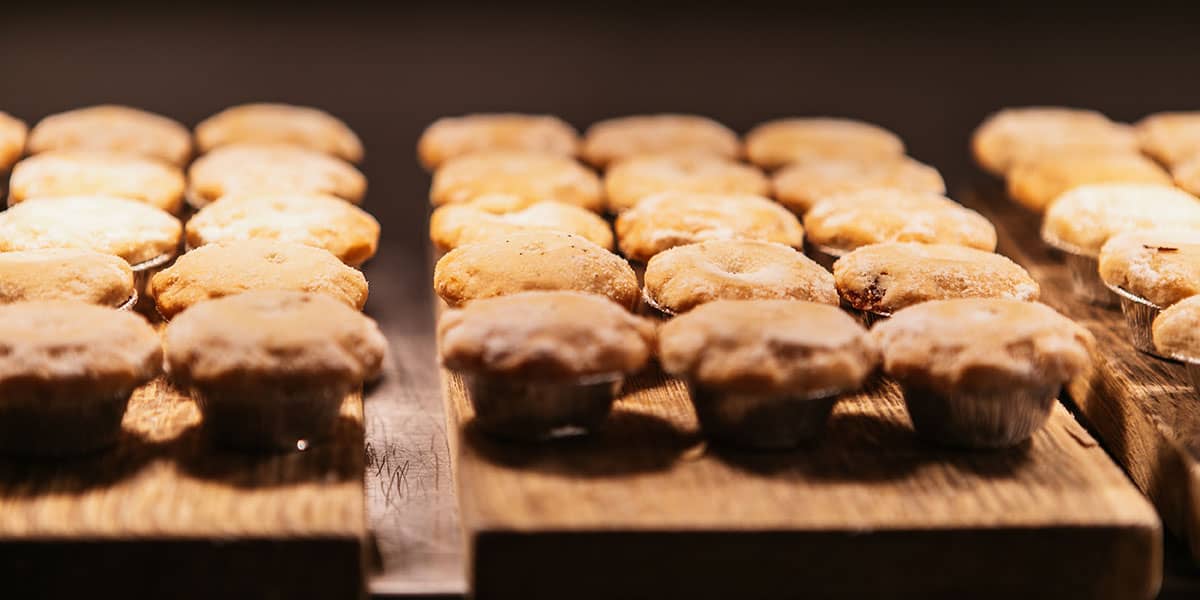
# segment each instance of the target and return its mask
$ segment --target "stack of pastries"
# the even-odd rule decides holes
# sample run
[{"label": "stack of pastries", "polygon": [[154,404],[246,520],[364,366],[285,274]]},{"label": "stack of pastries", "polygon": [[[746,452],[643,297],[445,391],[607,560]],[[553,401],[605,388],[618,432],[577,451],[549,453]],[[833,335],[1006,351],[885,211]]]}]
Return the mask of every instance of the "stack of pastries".
[{"label": "stack of pastries", "polygon": [[1005,179],[1010,197],[1041,218],[1041,237],[1051,249],[1062,255],[1071,272],[1075,290],[1081,298],[1106,309],[1121,305],[1134,348],[1161,358],[1186,362],[1195,376],[1200,377],[1200,336],[1194,335],[1200,317],[1200,245],[1200,111],[1152,113],[1133,125],[1114,122],[1096,111],[1057,107],[1007,108],[988,117],[977,129],[971,141],[975,158],[983,168]]},{"label": "stack of pastries", "polygon": [[342,121],[318,109],[280,104],[247,104],[227,109],[201,122],[193,131],[167,117],[124,106],[93,106],[47,116],[30,128],[0,112],[0,170],[8,171],[8,209],[0,214],[0,452],[59,456],[97,451],[116,442],[132,391],[164,371],[198,401],[205,429],[217,443],[248,449],[281,450],[302,448],[333,433],[345,393],[379,372],[385,343],[375,323],[360,313],[367,295],[367,281],[357,268],[375,253],[380,225],[356,205],[365,195],[366,180],[353,164],[364,155],[359,139]]},{"label": "stack of pastries", "polygon": [[917,432],[939,442],[966,447],[1005,447],[1025,442],[1045,421],[1062,384],[1088,367],[1088,332],[1037,301],[1039,287],[1024,269],[995,252],[997,232],[988,220],[947,197],[939,171],[910,157],[900,137],[876,125],[842,118],[788,118],[763,123],[742,136],[712,119],[694,115],[662,114],[621,117],[595,123],[582,134],[557,117],[525,114],[477,114],[436,120],[418,143],[419,160],[432,174],[430,236],[439,254],[433,288],[448,306],[437,325],[442,364],[464,377],[478,427],[500,437],[540,440],[600,430],[623,380],[656,362],[685,382],[705,435],[717,441],[755,448],[791,447],[816,440],[839,398],[867,386],[879,367],[901,385]]}]

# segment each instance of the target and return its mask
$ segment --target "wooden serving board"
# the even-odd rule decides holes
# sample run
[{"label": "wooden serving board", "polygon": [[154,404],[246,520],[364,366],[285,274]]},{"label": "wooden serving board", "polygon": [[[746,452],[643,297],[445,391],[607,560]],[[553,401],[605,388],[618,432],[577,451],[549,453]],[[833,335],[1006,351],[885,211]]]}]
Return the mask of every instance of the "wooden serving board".
[{"label": "wooden serving board", "polygon": [[879,381],[869,391],[840,402],[820,443],[813,448],[777,453],[746,452],[706,445],[682,383],[654,372],[629,381],[606,426],[595,436],[538,446],[494,441],[472,427],[472,410],[459,376],[442,372],[462,525],[467,539],[469,584],[477,598],[738,598],[803,596],[917,598],[1150,598],[1161,580],[1161,531],[1152,508],[1093,439],[1062,406],[1056,405],[1049,423],[1028,444],[1006,452],[955,451],[930,445],[916,437],[895,385]]},{"label": "wooden serving board", "polygon": [[123,434],[116,447],[86,458],[50,461],[0,459],[0,575],[5,597],[250,598],[353,598],[363,594],[362,542],[365,537],[362,406],[360,393],[346,398],[336,438],[298,454],[250,455],[213,448],[202,434],[200,413],[192,400],[161,377],[134,392],[123,423]]},{"label": "wooden serving board", "polygon": [[1038,217],[1008,202],[998,183],[979,183],[970,202],[996,223],[1001,233],[1001,243],[1015,260],[1023,264],[1041,283],[1044,301],[1088,327],[1098,340],[1093,358],[1095,372],[1071,382],[1068,388],[1071,400],[1114,457],[1122,464],[1138,487],[1153,501],[1166,527],[1186,542],[1194,557],[1200,557],[1200,396],[1191,384],[1182,365],[1141,353],[1132,346],[1124,318],[1119,309],[1094,306],[1074,295],[1066,267],[1040,242]]}]

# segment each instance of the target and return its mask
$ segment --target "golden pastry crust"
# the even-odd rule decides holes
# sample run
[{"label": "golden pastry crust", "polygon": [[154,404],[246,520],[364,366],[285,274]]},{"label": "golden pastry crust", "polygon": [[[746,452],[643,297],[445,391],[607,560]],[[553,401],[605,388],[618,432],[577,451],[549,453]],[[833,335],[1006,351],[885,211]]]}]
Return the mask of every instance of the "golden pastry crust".
[{"label": "golden pastry crust", "polygon": [[658,349],[660,361],[667,372],[705,386],[723,390],[763,393],[790,392],[800,396],[822,393],[834,394],[857,389],[876,368],[879,353],[863,327],[847,314],[834,306],[791,300],[719,300],[698,307],[687,314],[675,318],[660,327]]},{"label": "golden pastry crust", "polygon": [[192,142],[190,132],[182,124],[163,116],[129,107],[113,105],[99,105],[55,114],[44,118],[33,127],[28,136],[28,150],[31,155],[54,150],[79,150],[135,154],[159,159],[178,166],[184,165],[192,154]]},{"label": "golden pastry crust", "polygon": [[12,205],[34,197],[89,195],[111,195],[137,200],[171,213],[177,213],[181,205],[185,183],[183,174],[177,167],[159,160],[136,155],[82,151],[51,151],[32,156],[17,163],[13,170],[9,188],[9,204]]},{"label": "golden pastry crust", "polygon": [[29,199],[0,213],[0,252],[46,248],[81,248],[118,256],[134,265],[164,256],[174,255],[178,249],[182,226],[177,219],[164,211],[134,200],[109,196],[64,196]]},{"label": "golden pastry crust", "polygon": [[904,144],[897,135],[879,126],[862,121],[840,118],[816,117],[812,118],[786,118],[765,122],[753,128],[745,137],[746,155],[751,162],[765,169],[773,169],[792,163],[827,160],[883,160],[902,157],[905,152]]},{"label": "golden pastry crust", "polygon": [[1146,299],[1163,308],[1190,296],[1200,294],[1200,230],[1152,229],[1121,233],[1113,236],[1102,247],[1099,257],[1099,272],[1105,283]]},{"label": "golden pastry crust", "polygon": [[597,212],[603,209],[602,187],[599,178],[592,171],[568,157],[524,152],[503,151],[475,153],[446,161],[434,174],[430,194],[431,201],[435,206],[470,201],[482,196],[496,194],[516,197],[530,204],[543,201],[555,201],[579,206]]},{"label": "golden pastry crust", "polygon": [[910,386],[934,390],[946,394],[992,391],[1023,385],[1038,387],[1058,385],[1086,370],[1090,362],[1089,351],[1095,340],[1086,329],[1043,304],[1009,299],[973,298],[924,302],[901,310],[872,329],[871,334],[882,350],[884,371]]},{"label": "golden pastry crust", "polygon": [[515,232],[533,229],[547,229],[579,235],[608,250],[613,250],[613,234],[608,222],[596,214],[577,206],[555,202],[539,202],[517,211],[496,213],[471,203],[451,204],[440,207],[433,212],[430,221],[430,238],[439,249],[450,250],[463,245],[510,235]]},{"label": "golden pastry crust", "polygon": [[166,327],[163,340],[169,373],[184,384],[216,385],[259,379],[330,383],[357,382],[374,377],[379,373],[387,343],[375,322],[344,303],[324,294],[276,290],[258,290],[199,303],[179,315]]},{"label": "golden pastry crust", "polygon": [[845,251],[850,251],[865,245],[889,242],[908,242],[954,244],[990,251],[994,251],[997,241],[995,228],[985,217],[941,195],[884,188],[870,188],[852,193],[828,197],[805,214],[804,223],[810,242],[815,245]]},{"label": "golden pastry crust", "polygon": [[795,216],[781,206],[763,197],[750,195],[728,195],[666,192],[645,198],[635,207],[622,213],[616,220],[615,228],[620,249],[630,260],[645,262],[658,253],[680,245],[720,239],[748,239],[775,242],[798,248],[803,246],[804,230]]},{"label": "golden pastry crust", "polygon": [[594,123],[585,133],[581,155],[589,163],[599,168],[603,168],[619,160],[639,155],[680,152],[702,152],[734,160],[740,155],[741,146],[737,134],[725,126],[711,119],[695,115],[669,114],[655,114],[613,118]]},{"label": "golden pastry crust", "polygon": [[371,215],[335,196],[319,194],[234,194],[203,208],[188,221],[186,229],[187,243],[193,248],[216,242],[250,239],[271,239],[324,248],[350,266],[359,266],[375,254],[380,234],[380,225]]},{"label": "golden pastry crust", "polygon": [[679,152],[667,154],[642,155],[621,160],[610,166],[605,175],[604,182],[608,211],[618,213],[633,207],[644,197],[663,192],[692,192],[696,193],[770,195],[770,182],[763,173],[754,167],[702,152]]},{"label": "golden pastry crust", "polygon": [[1136,124],[1137,137],[1142,151],[1167,165],[1174,167],[1185,161],[1200,157],[1200,111],[1182,111],[1180,112],[1165,112],[1148,115]]},{"label": "golden pastry crust", "polygon": [[1089,153],[1137,153],[1137,140],[1131,126],[1115,123],[1097,111],[1059,107],[1020,107],[1003,109],[987,117],[973,133],[971,142],[973,155],[980,166],[995,175],[1002,176],[1017,164],[1049,156]]},{"label": "golden pastry crust", "polygon": [[5,252],[0,253],[0,305],[19,302],[53,300],[76,301],[110,307],[120,306],[132,297],[134,290],[134,280],[132,270],[126,261],[117,256],[77,248],[48,248],[36,250]]},{"label": "golden pastry crust", "polygon": [[1138,154],[1121,152],[1117,153],[1088,153],[1045,156],[1035,160],[1016,164],[1007,174],[1008,193],[1017,202],[1036,212],[1042,212],[1063,193],[1081,185],[1104,183],[1132,183],[1171,184],[1170,176],[1152,161]]},{"label": "golden pastry crust", "polygon": [[1173,357],[1190,362],[1200,361],[1200,296],[1193,296],[1182,300],[1164,309],[1155,319],[1152,325],[1152,336],[1156,350],[1164,356]]},{"label": "golden pastry crust", "polygon": [[840,258],[834,263],[833,272],[838,292],[847,303],[857,309],[887,315],[911,305],[927,301],[960,298],[1006,298],[1034,302],[1039,296],[1039,285],[1026,270],[1004,256],[958,245],[908,243],[884,243],[864,246]]},{"label": "golden pastry crust", "polygon": [[336,196],[356,204],[361,202],[366,192],[367,182],[362,173],[349,163],[330,155],[300,147],[280,144],[236,143],[219,147],[197,159],[188,170],[188,196],[190,204],[199,208],[230,194],[271,193],[318,193]]},{"label": "golden pastry crust", "polygon": [[655,255],[647,263],[644,277],[645,293],[648,299],[659,307],[673,313],[683,313],[699,305],[717,300],[782,299],[802,300],[834,305],[839,304],[833,278],[828,271],[793,248],[782,244],[750,240],[715,240],[675,247]]},{"label": "golden pastry crust", "polygon": [[572,291],[528,291],[517,294],[475,301],[463,308],[447,310],[439,320],[437,329],[441,361],[449,369],[534,380],[576,379],[590,376],[636,373],[647,364],[651,355],[655,331],[652,321],[632,315],[602,296]]},{"label": "golden pastry crust", "polygon": [[24,122],[0,110],[0,173],[6,171],[22,156],[26,143],[28,128]]},{"label": "golden pastry crust", "polygon": [[168,320],[199,302],[255,290],[287,290],[326,294],[360,311],[367,300],[368,284],[361,272],[344,264],[329,252],[320,248],[271,240],[251,239],[205,245],[183,255],[170,267],[154,275],[149,282],[149,292],[155,300],[158,312]]},{"label": "golden pastry crust", "polygon": [[328,113],[316,108],[276,103],[249,103],[228,108],[202,121],[195,128],[196,143],[203,153],[224,145],[244,142],[294,145],[335,156],[353,163],[361,162],[364,154],[363,146],[357,135],[344,122]]},{"label": "golden pastry crust", "polygon": [[505,151],[536,153],[570,157],[577,154],[580,142],[578,132],[570,125],[555,116],[508,113],[493,113],[441,118],[427,127],[418,141],[418,156],[423,166],[429,170],[434,170],[450,159],[478,152]]},{"label": "golden pastry crust", "polygon": [[941,194],[945,194],[945,183],[940,173],[934,168],[904,156],[868,160],[848,159],[814,159],[786,166],[775,174],[772,181],[776,199],[795,213],[802,215],[824,198],[877,187],[895,188],[908,191]]},{"label": "golden pastry crust", "polygon": [[437,262],[434,272],[434,288],[437,294],[451,306],[457,306],[477,299],[508,295],[531,290],[572,290],[602,295],[629,309],[637,307],[640,292],[636,276],[631,266],[622,258],[579,236],[551,230],[529,230],[458,247],[448,253]]},{"label": "golden pastry crust", "polygon": [[1178,189],[1165,185],[1111,183],[1080,186],[1062,195],[1047,209],[1043,220],[1042,237],[1050,245],[1079,254],[1096,256],[1105,242],[1113,235],[1126,231],[1157,228],[1200,228],[1200,200]]},{"label": "golden pastry crust", "polygon": [[75,385],[98,397],[130,392],[135,387],[151,379],[160,371],[162,360],[159,336],[144,318],[130,311],[121,311],[77,301],[49,300],[0,305],[0,394],[6,395],[11,390],[27,393],[32,384]]},{"label": "golden pastry crust", "polygon": [[1173,179],[1176,185],[1194,195],[1200,195],[1200,155],[1197,155],[1195,158],[1181,162],[1172,171]]}]

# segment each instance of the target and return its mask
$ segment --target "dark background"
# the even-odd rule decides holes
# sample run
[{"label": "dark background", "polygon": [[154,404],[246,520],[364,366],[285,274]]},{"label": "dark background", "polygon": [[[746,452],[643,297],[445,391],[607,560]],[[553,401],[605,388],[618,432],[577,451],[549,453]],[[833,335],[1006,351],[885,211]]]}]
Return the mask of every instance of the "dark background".
[{"label": "dark background", "polygon": [[[89,104],[115,101],[163,113],[190,125],[228,105],[250,101],[278,101],[319,106],[345,119],[365,140],[370,188],[366,206],[384,224],[381,257],[366,267],[373,291],[368,309],[392,336],[430,334],[426,225],[428,176],[418,168],[413,147],[423,127],[440,115],[507,110],[557,113],[580,128],[607,116],[661,111],[692,112],[711,116],[742,132],[761,120],[788,115],[839,115],[874,121],[902,135],[913,155],[942,169],[952,196],[984,178],[970,164],[966,149],[969,132],[988,112],[1007,105],[1058,104],[1096,108],[1119,120],[1134,120],[1151,111],[1200,107],[1200,21],[1190,3],[1136,5],[1136,10],[1099,8],[1082,3],[1045,3],[913,8],[878,2],[833,6],[794,4],[784,9],[762,2],[652,4],[627,2],[562,5],[509,2],[502,7],[457,3],[380,9],[333,3],[318,8],[285,4],[207,4],[204,11],[147,4],[116,8],[85,3],[25,4],[0,8],[0,108],[32,123],[46,114]],[[1167,589],[1179,587],[1184,564],[1175,556]]]}]

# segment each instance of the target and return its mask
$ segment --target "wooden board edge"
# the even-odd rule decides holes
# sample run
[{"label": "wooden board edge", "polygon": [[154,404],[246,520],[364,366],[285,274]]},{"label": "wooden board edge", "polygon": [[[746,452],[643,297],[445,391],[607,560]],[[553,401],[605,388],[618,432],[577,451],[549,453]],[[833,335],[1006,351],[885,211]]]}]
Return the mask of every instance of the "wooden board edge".
[{"label": "wooden board edge", "polygon": [[646,597],[729,598],[774,598],[789,589],[818,597],[856,597],[921,598],[969,596],[973,598],[1081,598],[1110,599],[1153,598],[1162,582],[1161,531],[1155,522],[1114,526],[975,530],[803,531],[746,532],[656,531],[622,532],[585,531],[547,532],[480,531],[471,536],[472,592],[475,598],[612,598],[633,588]]}]

